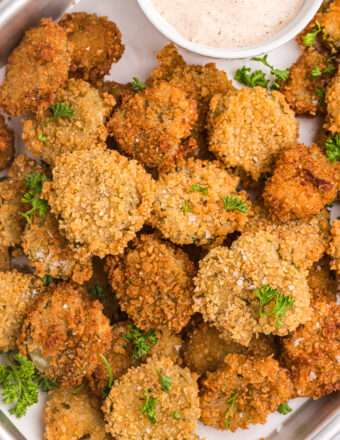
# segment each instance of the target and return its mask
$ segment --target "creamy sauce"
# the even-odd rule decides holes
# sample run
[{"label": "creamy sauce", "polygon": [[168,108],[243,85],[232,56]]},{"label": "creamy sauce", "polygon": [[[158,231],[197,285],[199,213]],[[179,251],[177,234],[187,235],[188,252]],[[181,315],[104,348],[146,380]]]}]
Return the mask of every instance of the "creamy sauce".
[{"label": "creamy sauce", "polygon": [[193,42],[221,48],[232,48],[243,47],[263,41],[275,34],[295,17],[301,8],[305,0],[151,0],[152,4],[162,17],[184,37]]}]

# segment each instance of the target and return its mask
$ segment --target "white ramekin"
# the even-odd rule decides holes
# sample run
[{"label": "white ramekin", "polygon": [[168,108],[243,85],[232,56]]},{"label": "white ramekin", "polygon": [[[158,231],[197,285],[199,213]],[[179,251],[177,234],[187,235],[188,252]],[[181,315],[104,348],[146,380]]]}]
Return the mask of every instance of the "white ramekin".
[{"label": "white ramekin", "polygon": [[140,7],[152,24],[166,37],[177,45],[190,51],[205,56],[215,58],[233,59],[248,58],[270,51],[282,45],[293,38],[305,27],[315,14],[321,5],[322,0],[306,0],[303,6],[297,15],[288,25],[283,28],[276,34],[260,43],[240,48],[216,48],[205,45],[192,42],[186,39],[163,18],[152,5],[151,0],[137,0]]}]

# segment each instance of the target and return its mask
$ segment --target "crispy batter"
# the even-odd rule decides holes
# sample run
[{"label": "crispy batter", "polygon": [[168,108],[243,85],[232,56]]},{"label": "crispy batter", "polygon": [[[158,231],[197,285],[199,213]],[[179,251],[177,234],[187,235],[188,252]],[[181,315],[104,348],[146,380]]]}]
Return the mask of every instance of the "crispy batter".
[{"label": "crispy batter", "polygon": [[[146,364],[136,368],[132,368],[114,384],[110,394],[103,406],[104,415],[107,431],[121,440],[141,440],[146,438],[150,440],[197,440],[198,438],[195,433],[198,418],[200,414],[196,376],[191,374],[189,370],[180,368],[169,359],[156,360],[151,358]],[[156,423],[152,424],[146,413],[141,413],[146,400],[145,388],[149,390],[149,395],[158,400],[156,404],[155,415]],[[164,376],[172,378],[169,393],[162,391],[162,385],[156,370]],[[176,410],[179,414],[179,419],[175,420],[172,415]]]},{"label": "crispy batter", "polygon": [[[203,381],[200,400],[202,413],[201,418],[203,423],[222,430],[229,429],[233,432],[238,428],[247,429],[250,424],[264,424],[268,415],[277,409],[278,405],[287,401],[292,396],[292,384],[286,370],[280,367],[278,362],[271,357],[261,358],[239,354],[229,354],[215,373],[208,372],[206,377]],[[238,393],[235,403],[227,417],[230,427],[226,427],[226,414],[232,404],[230,399]]]},{"label": "crispy batter", "polygon": [[[284,95],[291,108],[295,111],[297,115],[304,116],[314,116],[319,113],[323,114],[325,112],[324,99],[318,92],[320,90],[324,91],[333,75],[336,71],[334,61],[328,62],[329,56],[316,51],[314,47],[310,47],[304,51],[297,61],[290,67],[290,75],[287,81],[280,83],[280,90]],[[318,76],[311,76],[314,68],[319,68],[321,74]],[[329,73],[323,73],[327,67],[335,69]]]},{"label": "crispy batter", "polygon": [[125,84],[122,84],[115,81],[109,80],[98,80],[93,84],[103,95],[108,94],[113,96],[117,104],[117,105],[121,105],[123,98],[132,97],[135,93],[130,82]]},{"label": "crispy batter", "polygon": [[0,113],[0,171],[10,166],[13,161],[15,152],[14,145],[14,132],[6,125],[4,117]]},{"label": "crispy batter", "polygon": [[22,240],[22,245],[25,253],[28,257],[31,265],[35,268],[35,274],[40,277],[48,275],[58,279],[71,279],[77,283],[82,284],[92,276],[92,272],[91,255],[82,248],[72,248],[66,239],[61,233],[58,228],[58,222],[52,214],[48,214],[42,217],[38,217],[29,224],[27,224]]},{"label": "crispy batter", "polygon": [[324,127],[332,133],[340,133],[340,98],[339,100],[340,92],[340,67],[339,67],[336,75],[332,81],[327,91],[325,100],[327,107],[327,114],[326,121]]},{"label": "crispy batter", "polygon": [[[300,324],[309,319],[310,311],[310,294],[307,282],[308,271],[296,268],[290,261],[284,260],[279,252],[279,242],[274,234],[264,231],[243,233],[240,238],[233,243],[230,249],[223,247],[214,248],[200,263],[200,268],[195,283],[195,302],[194,311],[202,313],[205,321],[210,322],[216,326],[226,338],[232,337],[235,341],[248,346],[253,334],[260,332],[267,334],[271,333],[282,336],[293,330]],[[294,307],[287,307],[285,317],[281,316],[282,326],[276,326],[276,314],[259,316],[259,300],[255,294],[255,290],[265,285],[270,286],[286,296],[290,296],[294,301]],[[275,299],[263,306],[264,313],[271,313],[275,304]]]},{"label": "crispy batter", "polygon": [[49,399],[46,404],[44,415],[45,429],[44,440],[79,440],[83,439],[100,440],[109,440],[110,438],[105,431],[105,426],[98,399],[94,396],[85,388],[84,388],[75,395],[72,389],[57,389],[49,393]]},{"label": "crispy batter", "polygon": [[340,0],[333,0],[330,4],[328,9],[322,14],[318,17],[320,24],[322,28],[322,33],[321,38],[323,43],[328,50],[333,54],[338,54],[340,49]]},{"label": "crispy batter", "polygon": [[330,264],[331,262],[329,256],[324,256],[322,259],[315,263],[311,269],[310,269],[307,281],[311,292],[311,296],[312,302],[319,301],[324,301],[328,303],[334,302],[336,299],[336,293],[338,289],[335,273],[330,271]]},{"label": "crispy batter", "polygon": [[5,351],[16,348],[16,340],[20,333],[20,328],[26,316],[28,308],[35,297],[41,295],[43,290],[43,286],[42,282],[31,275],[19,273],[17,270],[5,272],[0,272],[0,311],[1,315],[0,338],[0,350]]},{"label": "crispy batter", "polygon": [[279,244],[279,253],[283,259],[290,261],[298,268],[311,268],[313,264],[319,260],[328,249],[330,233],[330,215],[326,208],[309,218],[291,220],[287,222],[281,222],[271,216],[269,212],[263,204],[262,198],[253,202],[252,207],[253,212],[249,219],[247,227],[247,232],[265,230],[276,236]]},{"label": "crispy batter", "polygon": [[177,47],[172,43],[170,43],[167,45],[158,52],[157,57],[158,67],[154,68],[150,75],[146,81],[146,85],[150,86],[162,80],[169,81],[171,78],[176,67],[185,67],[186,63],[183,58],[178,52]]},{"label": "crispy batter", "polygon": [[209,148],[214,153],[229,167],[240,168],[255,181],[259,180],[264,173],[270,173],[273,165],[276,153],[284,148],[296,143],[298,135],[298,124],[283,95],[275,91],[271,93],[259,86],[252,89],[246,88],[224,95],[218,94],[213,97],[210,103],[210,111],[208,124],[209,134]]},{"label": "crispy batter", "polygon": [[0,107],[7,113],[14,116],[19,116],[44,109],[54,102],[56,88],[67,79],[71,60],[72,45],[67,40],[66,32],[58,24],[53,22],[51,18],[42,18],[38,26],[27,31],[18,47],[14,49],[8,60],[5,78],[0,88]]},{"label": "crispy batter", "polygon": [[184,251],[167,242],[160,239],[155,235],[144,234],[133,242],[132,247],[127,249],[124,255],[115,257],[109,256],[107,260],[106,267],[111,285],[116,294],[121,307],[136,324],[142,330],[169,328],[177,333],[187,324],[192,314],[193,277],[196,273],[194,265]]},{"label": "crispy batter", "polygon": [[9,248],[6,246],[1,246],[0,244],[0,271],[3,272],[10,271],[11,267],[11,259],[9,253]]},{"label": "crispy batter", "polygon": [[331,269],[336,270],[339,275],[340,273],[340,222],[338,219],[334,219],[332,226],[331,233],[332,238],[330,244],[329,250],[329,254],[332,258],[331,265]]},{"label": "crispy batter", "polygon": [[[157,330],[155,333],[158,339],[157,344],[151,348],[149,354],[137,359],[132,358],[134,345],[132,341],[127,341],[122,337],[130,332],[129,325],[129,321],[115,323],[112,330],[113,340],[110,348],[107,352],[105,356],[110,365],[112,371],[113,379],[116,380],[126,373],[129,368],[138,366],[147,361],[148,357],[160,358],[165,357],[169,358],[175,363],[181,363],[181,359],[179,352],[183,342],[181,337],[166,329],[162,331]],[[102,398],[105,390],[109,383],[109,375],[108,370],[105,364],[102,362],[96,366],[91,376],[88,377],[90,389],[97,395]]]},{"label": "crispy batter", "polygon": [[298,144],[287,149],[280,154],[276,162],[272,177],[267,180],[263,194],[264,202],[274,217],[278,218],[281,221],[287,221],[291,219],[297,219],[311,216],[319,211],[326,205],[331,203],[335,198],[337,194],[337,173],[336,168],[323,153],[321,148],[314,144],[307,146],[303,144]]},{"label": "crispy batter", "polygon": [[193,99],[187,99],[184,91],[161,80],[159,84],[142,90],[131,97],[125,96],[121,105],[114,113],[107,126],[110,134],[114,136],[119,145],[119,148],[148,167],[155,167],[167,170],[174,167],[176,159],[182,156],[181,147],[181,141],[189,136],[193,125],[197,118],[196,103]]},{"label": "crispy batter", "polygon": [[31,307],[24,322],[20,336],[17,342],[19,347],[20,353],[31,358],[37,368],[50,378],[61,383],[62,387],[80,384],[85,375],[91,374],[100,360],[99,354],[104,353],[109,349],[112,338],[110,322],[102,313],[102,306],[99,301],[90,301],[86,293],[82,287],[73,283],[61,282],[50,287],[48,291],[38,298]]},{"label": "crispy batter", "polygon": [[283,358],[290,369],[295,390],[297,396],[302,397],[312,397],[316,399],[324,395],[335,391],[340,390],[340,306],[334,303],[328,304],[323,301],[313,303],[313,312],[311,320],[297,328],[291,335],[284,339],[283,344]]},{"label": "crispy batter", "polygon": [[[59,117],[52,121],[48,122],[52,116],[51,110],[38,113],[35,118],[24,121],[23,134],[23,139],[26,144],[28,149],[36,156],[41,156],[48,164],[54,164],[56,157],[64,153],[87,148],[91,149],[96,145],[100,145],[104,148],[107,135],[107,131],[105,127],[105,122],[111,111],[111,107],[104,99],[100,92],[88,83],[82,80],[71,79],[56,91],[56,102],[63,103],[73,109],[76,116]],[[45,137],[45,141],[40,140],[39,138]]]},{"label": "crispy batter", "polygon": [[[193,243],[197,245],[209,244],[237,230],[242,231],[245,227],[248,215],[237,210],[226,210],[222,197],[233,196],[247,203],[249,210],[251,206],[244,191],[237,192],[237,187],[239,183],[239,178],[230,174],[216,161],[212,162],[197,160],[190,158],[181,169],[161,175],[156,185],[156,194],[151,217],[149,221],[153,227],[159,228],[164,237],[178,244],[189,244]],[[204,195],[200,190],[190,192],[194,185],[199,185],[203,188],[208,188],[208,192]]]},{"label": "crispy batter", "polygon": [[23,181],[25,174],[34,173],[40,173],[45,174],[47,169],[43,166],[38,164],[24,155],[19,155],[14,161],[8,173],[8,178],[0,183],[0,245],[5,246],[11,246],[18,245],[21,241],[23,231],[25,227],[26,221],[22,213],[28,210],[27,205],[22,203],[21,200],[28,189]]},{"label": "crispy batter", "polygon": [[183,348],[183,357],[186,366],[192,371],[202,375],[209,371],[215,371],[223,361],[227,354],[246,354],[259,357],[266,357],[276,353],[277,349],[272,336],[261,335],[252,338],[248,347],[241,345],[229,338],[229,339],[221,337],[221,333],[215,327],[203,322],[196,327],[193,327],[189,332]]},{"label": "crispy batter", "polygon": [[76,13],[65,14],[60,21],[59,24],[66,32],[68,40],[73,46],[72,58],[71,62],[70,71],[71,76],[87,80],[94,81],[109,73],[112,63],[118,62],[122,55],[125,48],[121,41],[121,33],[116,24],[106,17],[102,17],[84,12],[74,12]]},{"label": "crispy batter", "polygon": [[150,212],[154,196],[154,182],[141,166],[134,161],[130,161],[115,151],[93,149],[79,151],[59,156],[56,160],[56,166],[53,170],[53,182],[44,183],[44,193],[54,214],[59,217],[59,226],[71,243],[75,243],[101,258],[108,254],[117,254],[121,253],[129,241],[134,238],[135,234],[143,225]]}]

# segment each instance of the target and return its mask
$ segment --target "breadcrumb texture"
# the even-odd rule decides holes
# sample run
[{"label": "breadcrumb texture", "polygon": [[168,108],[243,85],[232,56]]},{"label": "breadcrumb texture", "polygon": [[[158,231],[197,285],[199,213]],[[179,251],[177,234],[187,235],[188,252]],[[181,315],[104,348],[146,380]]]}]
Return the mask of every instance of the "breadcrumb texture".
[{"label": "breadcrumb texture", "polygon": [[190,370],[201,375],[209,371],[215,371],[228,354],[242,354],[260,357],[266,357],[277,354],[277,349],[273,336],[260,335],[251,339],[248,348],[236,342],[230,336],[229,338],[221,337],[221,332],[207,323],[202,322],[197,327],[193,327],[189,332],[183,348],[183,356],[185,364]]},{"label": "breadcrumb texture", "polygon": [[192,99],[187,99],[185,91],[164,81],[138,92],[133,97],[125,96],[121,105],[114,113],[107,126],[110,134],[115,138],[121,150],[148,167],[167,170],[174,167],[178,158],[182,157],[185,151],[181,142],[190,135],[192,127],[197,118],[196,102]]},{"label": "breadcrumb texture", "polygon": [[329,253],[330,254],[332,258],[331,265],[331,269],[336,270],[338,274],[339,272],[340,274],[340,222],[338,219],[334,219],[332,226],[331,232],[331,236],[332,236],[330,244]]},{"label": "breadcrumb texture", "polygon": [[325,125],[324,125],[326,129],[333,133],[340,133],[340,102],[339,98],[340,94],[340,68],[338,68],[338,72],[332,81],[327,91],[325,99],[326,104],[327,108],[327,113]]},{"label": "breadcrumb texture", "polygon": [[[107,431],[120,440],[141,440],[146,438],[150,440],[197,440],[198,438],[195,432],[200,414],[196,376],[191,374],[187,368],[183,369],[176,365],[169,359],[156,360],[151,358],[146,364],[136,368],[132,368],[114,384],[108,397],[103,406],[104,415]],[[156,423],[152,424],[145,413],[141,413],[146,400],[145,388],[149,390],[149,395],[157,399],[155,416]],[[162,391],[162,386],[156,370],[164,376],[171,378],[171,386],[168,393]],[[180,416],[179,420],[175,420],[172,416],[176,410]]]},{"label": "breadcrumb texture", "polygon": [[28,187],[24,184],[23,180],[26,174],[37,173],[46,174],[46,168],[38,164],[24,155],[19,155],[14,161],[9,171],[8,176],[4,181],[0,182],[0,245],[9,247],[20,244],[26,221],[22,214],[29,209],[27,204],[23,204],[21,200],[28,191]]},{"label": "breadcrumb texture", "polygon": [[[113,340],[110,348],[106,353],[106,358],[111,368],[114,381],[118,379],[127,372],[129,368],[138,366],[147,361],[150,356],[159,359],[163,357],[169,358],[175,363],[181,364],[180,350],[183,342],[180,336],[175,334],[168,329],[154,331],[158,340],[156,345],[149,344],[151,348],[150,352],[138,359],[132,359],[133,354],[134,344],[132,341],[127,341],[122,337],[130,333],[129,325],[132,322],[126,321],[115,323],[112,330]],[[90,389],[101,398],[110,380],[108,370],[105,364],[102,362],[96,366],[91,376],[88,377]]]},{"label": "breadcrumb texture", "polygon": [[13,51],[8,60],[5,78],[0,88],[0,107],[7,113],[14,116],[33,113],[46,108],[55,101],[55,92],[59,85],[67,80],[71,59],[72,46],[67,40],[66,32],[58,24],[53,22],[51,18],[42,18],[38,26],[30,29],[26,32],[20,44]]},{"label": "breadcrumb texture", "polygon": [[264,202],[272,214],[281,221],[286,221],[310,216],[316,213],[336,198],[338,188],[337,179],[338,179],[336,166],[324,155],[321,149],[318,145],[314,144],[307,146],[303,144],[298,144],[287,149],[280,154],[276,162],[272,178],[267,179],[263,195]]},{"label": "breadcrumb texture", "polygon": [[136,161],[130,161],[115,151],[93,149],[92,151],[84,150],[59,156],[56,161],[56,165],[53,171],[53,182],[44,183],[44,195],[48,200],[53,213],[59,217],[59,226],[71,243],[75,243],[101,258],[108,254],[117,254],[121,253],[129,241],[135,237],[135,233],[141,229],[146,219],[149,215],[154,197],[154,181]]},{"label": "breadcrumb texture", "polygon": [[319,21],[322,28],[322,33],[321,37],[323,43],[332,54],[337,54],[340,48],[340,0],[333,0],[329,5],[329,7],[324,13],[319,15]]},{"label": "breadcrumb texture", "polygon": [[83,439],[100,440],[108,440],[111,438],[106,434],[103,417],[100,408],[99,401],[85,387],[75,395],[72,389],[57,389],[49,393],[49,399],[46,404],[44,412],[45,431],[44,436],[44,440],[79,440]]},{"label": "breadcrumb texture", "polygon": [[194,265],[184,251],[167,242],[160,239],[154,235],[144,234],[132,243],[132,248],[128,248],[123,256],[107,257],[106,268],[112,287],[116,294],[121,307],[135,323],[138,327],[144,330],[168,328],[178,333],[188,322],[193,312],[193,278],[196,273]]},{"label": "breadcrumb texture", "polygon": [[89,14],[85,12],[74,12],[76,13],[65,14],[58,24],[66,31],[68,41],[73,45],[73,49],[70,70],[71,77],[72,76],[93,82],[109,73],[112,63],[118,62],[124,51],[124,46],[121,41],[121,33],[116,24],[108,19],[106,16],[98,16],[95,14]]},{"label": "breadcrumb texture", "polygon": [[201,421],[205,424],[222,430],[226,430],[225,416],[231,405],[230,399],[238,392],[235,404],[229,414],[227,420],[230,424],[230,431],[235,432],[237,428],[247,429],[250,424],[264,424],[268,415],[277,409],[278,405],[287,401],[292,396],[292,383],[286,370],[280,367],[278,362],[271,357],[261,358],[239,354],[230,354],[225,359],[223,364],[213,373],[208,372],[202,383],[201,398]]},{"label": "breadcrumb texture", "polygon": [[0,171],[8,167],[12,164],[14,157],[15,152],[14,145],[14,132],[6,125],[5,121],[4,116],[0,114]]},{"label": "breadcrumb texture", "polygon": [[4,351],[12,350],[16,348],[16,341],[20,333],[21,326],[26,316],[28,308],[32,303],[34,298],[42,294],[43,288],[42,282],[31,275],[27,274],[23,274],[15,270],[0,273],[0,311],[1,315],[0,338],[0,349]]},{"label": "breadcrumb texture", "polygon": [[[190,159],[180,169],[166,174],[162,174],[156,184],[156,194],[151,216],[149,220],[152,226],[160,230],[164,237],[178,244],[193,244],[200,245],[209,244],[235,231],[243,231],[247,221],[247,214],[236,210],[226,210],[222,197],[233,196],[247,203],[249,211],[251,204],[247,200],[245,191],[237,192],[239,181],[238,177],[228,173],[216,160],[212,162]],[[196,184],[208,189],[206,194],[198,190],[190,192]]]},{"label": "breadcrumb texture", "polygon": [[311,293],[312,302],[319,301],[323,301],[329,303],[336,301],[336,293],[338,289],[338,285],[335,272],[330,270],[331,261],[329,256],[325,256],[313,265],[309,272],[307,281],[310,289]]},{"label": "breadcrumb texture", "polygon": [[295,119],[294,113],[289,107],[283,95],[277,91],[269,92],[260,86],[253,88],[243,88],[232,93],[215,95],[210,102],[210,110],[208,123],[209,135],[209,149],[221,159],[227,167],[239,168],[257,182],[264,173],[270,173],[275,159],[275,154],[284,148],[296,143],[298,136],[298,123]]},{"label": "breadcrumb texture", "polygon": [[[83,80],[71,79],[56,91],[56,102],[63,103],[75,111],[75,116],[71,116],[59,117],[49,122],[53,115],[50,109],[40,112],[33,118],[24,121],[23,134],[23,139],[27,147],[36,157],[40,156],[48,163],[54,165],[56,157],[65,153],[83,149],[92,149],[96,145],[102,145],[103,150],[105,147],[105,142],[107,135],[107,131],[105,127],[105,122],[111,111],[111,106],[103,97],[99,91]],[[45,142],[38,138],[46,138]]]},{"label": "breadcrumb texture", "polygon": [[77,283],[82,284],[92,276],[92,272],[91,255],[81,248],[72,248],[66,239],[59,230],[56,218],[49,213],[42,217],[37,217],[27,225],[23,236],[22,245],[25,253],[29,258],[31,266],[35,268],[35,274],[40,277],[48,275],[58,279],[71,279]]},{"label": "breadcrumb texture", "polygon": [[290,335],[283,342],[283,359],[290,370],[296,394],[299,397],[311,397],[317,399],[324,395],[340,390],[340,306],[335,303],[328,304],[323,301],[317,301],[313,303],[313,312],[311,320],[300,326]]},{"label": "breadcrumb texture", "polygon": [[[282,336],[293,330],[300,324],[308,320],[310,315],[310,294],[307,282],[308,271],[296,268],[291,262],[283,259],[279,252],[279,243],[275,235],[265,231],[259,231],[254,233],[246,233],[233,243],[230,249],[223,247],[214,248],[200,263],[199,271],[195,283],[195,302],[194,311],[202,313],[204,320],[213,324],[222,332],[223,337],[232,337],[235,341],[248,346],[253,335],[257,333],[274,334]],[[255,294],[255,290],[267,284],[286,296],[290,296],[294,301],[294,307],[287,307],[285,317],[281,316],[282,326],[276,327],[276,315],[259,316],[259,300]],[[264,313],[269,313],[274,309],[275,299],[263,306]]]},{"label": "breadcrumb texture", "polygon": [[11,259],[9,253],[9,248],[6,246],[1,246],[0,244],[0,271],[3,272],[9,271],[11,268]]},{"label": "breadcrumb texture", "polygon": [[39,297],[31,307],[25,320],[18,343],[21,354],[30,357],[38,369],[48,377],[60,383],[64,387],[80,384],[84,376],[91,373],[100,361],[99,354],[104,353],[110,347],[112,336],[109,321],[102,313],[102,306],[99,301],[91,302],[82,287],[73,283],[62,282],[52,286],[44,295]]}]

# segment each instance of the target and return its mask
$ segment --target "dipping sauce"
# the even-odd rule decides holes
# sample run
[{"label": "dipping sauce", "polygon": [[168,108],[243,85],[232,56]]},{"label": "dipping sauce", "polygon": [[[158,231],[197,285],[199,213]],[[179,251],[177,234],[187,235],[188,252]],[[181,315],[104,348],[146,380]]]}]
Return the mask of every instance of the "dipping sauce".
[{"label": "dipping sauce", "polygon": [[151,2],[160,15],[184,37],[193,42],[220,48],[234,48],[243,47],[261,42],[272,36],[285,26],[297,15],[305,0],[151,0]]}]

